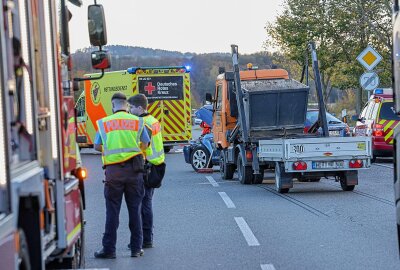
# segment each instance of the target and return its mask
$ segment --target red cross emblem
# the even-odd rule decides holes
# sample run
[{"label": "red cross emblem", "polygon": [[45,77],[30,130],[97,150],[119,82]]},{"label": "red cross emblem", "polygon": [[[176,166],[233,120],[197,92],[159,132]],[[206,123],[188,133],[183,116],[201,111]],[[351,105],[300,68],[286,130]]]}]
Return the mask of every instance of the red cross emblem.
[{"label": "red cross emblem", "polygon": [[152,95],[152,93],[155,89],[155,86],[152,85],[152,82],[148,82],[148,83],[144,88],[146,92],[147,90],[148,94],[148,95]]}]

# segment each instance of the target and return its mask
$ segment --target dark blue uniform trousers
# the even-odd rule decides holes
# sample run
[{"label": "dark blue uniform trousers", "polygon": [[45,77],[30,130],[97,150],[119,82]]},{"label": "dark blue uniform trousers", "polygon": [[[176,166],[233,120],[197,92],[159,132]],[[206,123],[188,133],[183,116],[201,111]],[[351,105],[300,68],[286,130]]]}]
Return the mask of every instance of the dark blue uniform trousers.
[{"label": "dark blue uniform trousers", "polygon": [[142,201],[141,215],[142,219],[143,229],[143,243],[144,243],[148,244],[153,242],[153,218],[152,203],[152,199],[154,192],[154,188],[151,188],[145,187],[145,195]]},{"label": "dark blue uniform trousers", "polygon": [[142,248],[143,238],[141,214],[141,205],[144,195],[143,172],[143,157],[139,155],[126,162],[112,165],[107,165],[105,169],[106,180],[105,182],[104,193],[106,204],[106,219],[105,230],[102,242],[104,250],[107,253],[115,252],[115,248],[117,237],[117,231],[119,224],[119,216],[123,195],[124,195],[128,210],[129,216],[129,226],[131,234],[130,241],[132,252],[137,252]]}]

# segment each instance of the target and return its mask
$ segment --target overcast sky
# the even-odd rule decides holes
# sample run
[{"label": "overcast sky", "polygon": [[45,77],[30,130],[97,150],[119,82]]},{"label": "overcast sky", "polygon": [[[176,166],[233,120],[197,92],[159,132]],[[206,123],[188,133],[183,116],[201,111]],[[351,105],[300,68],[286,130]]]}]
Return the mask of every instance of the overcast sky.
[{"label": "overcast sky", "polygon": [[[230,52],[230,44],[238,44],[240,53],[252,53],[264,50],[262,46],[266,36],[265,25],[267,21],[273,21],[277,14],[281,11],[284,0],[163,0],[96,0],[105,8],[108,39],[108,45],[125,45],[184,52],[206,53],[215,52]],[[78,8],[69,4],[73,16],[70,25],[72,51],[90,46],[87,27],[87,5],[94,2],[92,0],[83,0],[85,6]]]}]

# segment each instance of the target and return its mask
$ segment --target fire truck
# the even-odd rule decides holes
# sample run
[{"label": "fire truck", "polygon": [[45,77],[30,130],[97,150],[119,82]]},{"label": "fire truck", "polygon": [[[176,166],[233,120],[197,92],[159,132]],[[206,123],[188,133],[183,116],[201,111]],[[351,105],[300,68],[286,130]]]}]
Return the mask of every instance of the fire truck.
[{"label": "fire truck", "polygon": [[[73,93],[77,85],[71,75],[71,62],[68,31],[68,22],[72,16],[67,6],[73,5],[82,6],[81,0],[1,0],[2,8],[0,15],[0,259],[0,269],[22,269],[71,268],[84,267],[84,227],[83,212],[85,204],[84,197],[84,182],[87,172],[81,165],[76,140],[76,122]],[[101,49],[106,43],[106,37],[103,7],[95,3],[88,8],[88,20],[90,41],[93,46],[100,46],[100,51],[92,52],[92,65],[104,73],[104,69],[109,67],[109,54]]]}]

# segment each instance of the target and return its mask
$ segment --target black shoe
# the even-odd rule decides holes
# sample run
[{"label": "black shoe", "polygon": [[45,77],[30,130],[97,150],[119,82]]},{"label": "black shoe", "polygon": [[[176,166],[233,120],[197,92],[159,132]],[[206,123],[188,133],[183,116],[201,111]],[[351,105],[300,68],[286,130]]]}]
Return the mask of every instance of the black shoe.
[{"label": "black shoe", "polygon": [[144,255],[144,251],[142,248],[140,251],[136,252],[131,252],[131,257],[139,257]]},{"label": "black shoe", "polygon": [[[147,248],[153,248],[153,244],[150,242],[148,243],[144,243],[142,246],[142,248],[146,249]],[[131,249],[131,245],[129,243],[128,245],[128,249]]]},{"label": "black shoe", "polygon": [[145,249],[148,248],[153,248],[153,243],[151,242],[147,243],[143,243],[142,247]]},{"label": "black shoe", "polygon": [[94,254],[95,258],[108,259],[115,259],[116,257],[116,256],[115,252],[110,253],[106,253],[103,248],[102,250],[101,248],[101,250],[95,252]]}]

